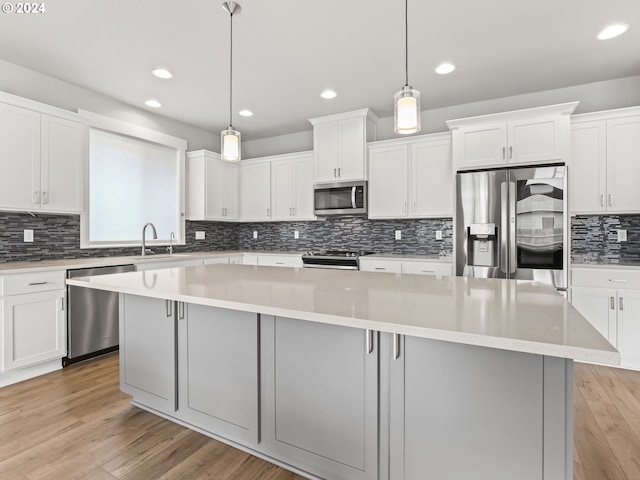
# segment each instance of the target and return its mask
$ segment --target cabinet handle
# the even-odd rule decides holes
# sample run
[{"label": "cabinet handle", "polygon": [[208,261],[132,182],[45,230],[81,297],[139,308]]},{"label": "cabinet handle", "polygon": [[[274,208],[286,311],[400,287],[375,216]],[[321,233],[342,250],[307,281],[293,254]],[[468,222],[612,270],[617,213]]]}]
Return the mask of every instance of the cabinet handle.
[{"label": "cabinet handle", "polygon": [[603,208],[605,205],[604,194],[601,194],[600,197],[600,204]]},{"label": "cabinet handle", "polygon": [[619,309],[620,311],[624,310],[623,297],[619,297]]},{"label": "cabinet handle", "polygon": [[170,300],[166,300],[166,306],[165,304],[166,310],[165,314],[166,316],[167,317],[171,317],[172,315],[171,301]]},{"label": "cabinet handle", "polygon": [[64,297],[60,297],[60,310],[63,311],[65,310],[65,306]]},{"label": "cabinet handle", "polygon": [[178,302],[178,317],[181,321],[182,320],[185,318],[185,306],[184,302]]},{"label": "cabinet handle", "polygon": [[337,168],[334,168],[334,178],[337,178]]},{"label": "cabinet handle", "polygon": [[413,211],[415,214],[416,210],[416,203],[414,200],[413,205]]},{"label": "cabinet handle", "polygon": [[27,284],[30,286],[44,285],[48,283],[47,281],[43,281],[39,282],[31,282]]},{"label": "cabinet handle", "polygon": [[420,272],[425,273],[430,273],[432,274],[436,272],[433,270],[423,270]]},{"label": "cabinet handle", "polygon": [[48,204],[48,192],[43,192],[42,195],[42,204]]},{"label": "cabinet handle", "polygon": [[615,299],[612,295],[612,297],[610,297],[610,308],[611,310],[615,310]]},{"label": "cabinet handle", "polygon": [[293,213],[294,218],[296,215],[296,209],[294,206],[292,209]]},{"label": "cabinet handle", "polygon": [[506,147],[502,147],[502,159],[505,160],[506,158]]},{"label": "cabinet handle", "polygon": [[367,328],[366,333],[366,353],[370,355],[373,351],[373,330]]},{"label": "cabinet handle", "polygon": [[338,171],[338,176],[340,179],[341,175],[341,169],[339,166]]},{"label": "cabinet handle", "polygon": [[270,217],[270,208],[267,208],[267,217]]},{"label": "cabinet handle", "polygon": [[35,204],[39,204],[40,202],[40,193],[39,191],[35,191],[33,197],[33,203]]},{"label": "cabinet handle", "polygon": [[625,283],[628,281],[625,279],[609,279],[608,278],[609,282],[616,283]]},{"label": "cabinet handle", "polygon": [[400,347],[399,343],[400,339],[400,335],[394,332],[393,337],[393,357],[394,359],[398,359],[400,354]]},{"label": "cabinet handle", "polygon": [[407,203],[405,202],[403,206],[403,212],[406,213],[407,213]]},{"label": "cabinet handle", "polygon": [[509,148],[509,159],[512,159],[513,157],[513,149],[511,145]]},{"label": "cabinet handle", "polygon": [[375,270],[385,271],[387,269],[384,267],[374,267]]},{"label": "cabinet handle", "polygon": [[284,262],[275,262],[276,265],[284,265]]},{"label": "cabinet handle", "polygon": [[612,194],[608,194],[608,204],[611,208],[612,206]]},{"label": "cabinet handle", "polygon": [[290,206],[289,211],[289,215],[292,216],[292,209]]}]

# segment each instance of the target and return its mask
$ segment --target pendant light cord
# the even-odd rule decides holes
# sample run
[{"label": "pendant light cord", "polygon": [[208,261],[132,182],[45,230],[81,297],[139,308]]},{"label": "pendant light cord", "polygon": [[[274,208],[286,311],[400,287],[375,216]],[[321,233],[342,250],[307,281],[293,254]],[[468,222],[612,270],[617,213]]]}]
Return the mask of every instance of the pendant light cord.
[{"label": "pendant light cord", "polygon": [[405,86],[409,86],[408,79],[408,0],[405,0]]},{"label": "pendant light cord", "polygon": [[229,89],[230,93],[229,98],[229,127],[232,127],[232,112],[233,86],[232,82],[233,74],[233,12],[230,12],[230,70],[229,82],[230,86]]}]

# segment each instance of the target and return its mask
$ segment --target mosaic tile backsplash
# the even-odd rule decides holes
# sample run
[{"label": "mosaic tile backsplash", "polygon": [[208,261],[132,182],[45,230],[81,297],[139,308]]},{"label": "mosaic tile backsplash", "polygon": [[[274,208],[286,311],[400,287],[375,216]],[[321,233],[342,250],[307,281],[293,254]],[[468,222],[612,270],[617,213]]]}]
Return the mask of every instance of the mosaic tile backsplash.
[{"label": "mosaic tile backsplash", "polygon": [[[378,253],[423,254],[447,258],[452,256],[453,248],[452,219],[394,220],[370,220],[360,216],[339,216],[313,222],[235,223],[211,222],[186,222],[187,245],[176,247],[176,252],[230,250],[269,250],[302,251],[330,249],[352,249],[373,251]],[[0,213],[0,263],[86,257],[94,257],[139,254],[139,247],[104,249],[80,249],[80,216],[33,215],[17,213]],[[640,264],[640,215],[610,215],[605,216],[577,216],[572,218],[571,232],[572,238],[571,254],[573,263]],[[23,243],[24,229],[34,229],[35,239],[33,243]],[[627,242],[617,242],[617,229],[627,230]],[[205,240],[195,240],[195,231],[205,231]],[[395,230],[402,230],[402,240],[395,240]],[[436,230],[442,230],[443,240],[435,240]],[[258,239],[253,239],[253,231],[258,232]],[[300,238],[293,238],[296,230]]]},{"label": "mosaic tile backsplash", "polygon": [[[613,264],[640,264],[640,215],[607,215],[605,216],[578,216],[572,217],[571,230],[572,239],[571,252],[572,262],[576,263]],[[621,242],[617,241],[617,230],[627,230],[627,242]]]}]

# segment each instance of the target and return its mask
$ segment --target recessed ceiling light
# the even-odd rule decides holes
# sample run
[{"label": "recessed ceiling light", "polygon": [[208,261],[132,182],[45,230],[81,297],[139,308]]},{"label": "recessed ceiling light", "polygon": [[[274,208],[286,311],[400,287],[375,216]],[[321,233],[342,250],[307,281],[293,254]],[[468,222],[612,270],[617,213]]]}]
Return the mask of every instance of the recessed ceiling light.
[{"label": "recessed ceiling light", "polygon": [[435,72],[439,74],[448,74],[452,72],[456,69],[456,66],[450,63],[446,62],[445,62],[436,67]]},{"label": "recessed ceiling light", "polygon": [[331,90],[326,90],[321,93],[321,97],[325,99],[331,99],[336,98],[337,94],[335,91]]},{"label": "recessed ceiling light", "polygon": [[162,106],[160,102],[156,100],[152,99],[145,101],[145,103],[146,105],[153,108],[159,108]]},{"label": "recessed ceiling light", "polygon": [[605,40],[609,39],[614,38],[624,33],[630,26],[626,24],[615,24],[607,27],[600,32],[597,37],[600,40]]},{"label": "recessed ceiling light", "polygon": [[239,115],[246,117],[250,117],[253,116],[253,112],[247,109],[242,109],[244,110],[238,111]]},{"label": "recessed ceiling light", "polygon": [[173,77],[172,73],[166,69],[162,68],[157,68],[153,70],[152,69],[152,74],[157,77],[160,78],[165,79],[169,79]]}]

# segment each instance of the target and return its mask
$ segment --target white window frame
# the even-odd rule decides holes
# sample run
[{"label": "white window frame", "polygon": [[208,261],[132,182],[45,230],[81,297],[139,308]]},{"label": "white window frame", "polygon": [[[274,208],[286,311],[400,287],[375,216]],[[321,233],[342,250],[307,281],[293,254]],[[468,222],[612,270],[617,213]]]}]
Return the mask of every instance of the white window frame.
[{"label": "white window frame", "polygon": [[[178,230],[175,234],[176,238],[173,245],[185,245],[186,241],[185,234],[186,182],[186,164],[185,160],[187,145],[186,140],[130,123],[91,112],[79,110],[79,114],[88,119],[90,128],[102,130],[106,132],[122,135],[176,149],[178,157],[178,196],[177,215],[179,215]],[[142,225],[140,225],[141,233],[139,241],[133,242],[114,241],[110,242],[91,242],[89,233],[90,191],[90,159],[88,155],[85,171],[85,179],[86,189],[84,213],[80,217],[80,245],[81,249],[90,248],[140,247],[142,243]],[[167,245],[167,239],[154,240],[148,237],[145,245]],[[151,237],[149,231],[147,236]]]}]

